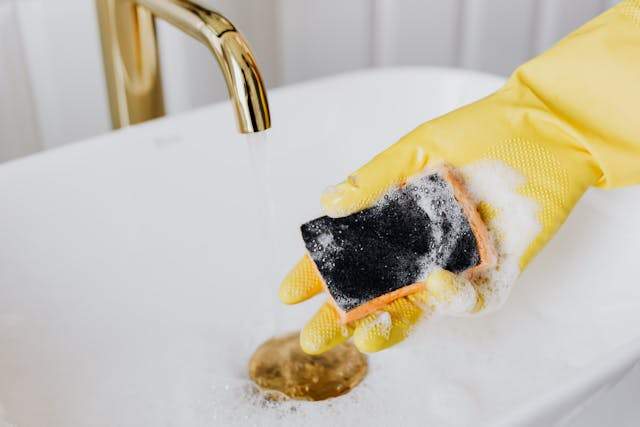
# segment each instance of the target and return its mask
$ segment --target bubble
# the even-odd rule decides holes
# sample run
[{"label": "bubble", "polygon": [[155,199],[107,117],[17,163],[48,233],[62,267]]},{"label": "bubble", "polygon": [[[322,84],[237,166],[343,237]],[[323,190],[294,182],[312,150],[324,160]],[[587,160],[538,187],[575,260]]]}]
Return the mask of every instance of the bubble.
[{"label": "bubble", "polygon": [[477,281],[476,286],[484,300],[484,312],[498,309],[506,300],[520,272],[519,262],[523,254],[542,228],[537,216],[540,208],[535,201],[520,194],[517,189],[524,184],[524,177],[500,161],[483,161],[461,168],[467,188],[476,201],[489,205],[496,214],[487,222],[498,256],[496,267],[484,273]]}]

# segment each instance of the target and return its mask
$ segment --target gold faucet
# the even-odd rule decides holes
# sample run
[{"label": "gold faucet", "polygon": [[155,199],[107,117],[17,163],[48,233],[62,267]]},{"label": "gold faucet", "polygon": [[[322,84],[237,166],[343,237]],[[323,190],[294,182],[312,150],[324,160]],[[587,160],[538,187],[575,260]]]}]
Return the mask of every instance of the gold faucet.
[{"label": "gold faucet", "polygon": [[162,91],[154,16],[165,20],[207,46],[215,56],[223,74],[236,115],[239,130],[243,133],[258,132],[270,128],[270,116],[266,92],[258,67],[251,51],[243,36],[237,31],[233,24],[218,12],[186,0],[96,0],[101,32],[105,71],[113,126],[117,128],[141,122],[164,115],[164,103]]}]

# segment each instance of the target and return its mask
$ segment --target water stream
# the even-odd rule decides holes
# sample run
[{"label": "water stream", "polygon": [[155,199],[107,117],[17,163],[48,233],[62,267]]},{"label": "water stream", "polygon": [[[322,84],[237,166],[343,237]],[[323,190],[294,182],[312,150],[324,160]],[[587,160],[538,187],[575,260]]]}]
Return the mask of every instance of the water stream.
[{"label": "water stream", "polygon": [[259,214],[257,219],[259,223],[260,233],[259,237],[262,241],[260,243],[264,250],[260,253],[265,257],[261,260],[264,265],[264,276],[270,278],[274,277],[275,272],[273,267],[276,263],[275,238],[276,234],[275,229],[275,209],[272,189],[271,187],[272,179],[270,165],[270,130],[261,132],[245,134],[246,143],[249,153],[250,164],[252,179],[252,189],[256,203],[256,212]]}]

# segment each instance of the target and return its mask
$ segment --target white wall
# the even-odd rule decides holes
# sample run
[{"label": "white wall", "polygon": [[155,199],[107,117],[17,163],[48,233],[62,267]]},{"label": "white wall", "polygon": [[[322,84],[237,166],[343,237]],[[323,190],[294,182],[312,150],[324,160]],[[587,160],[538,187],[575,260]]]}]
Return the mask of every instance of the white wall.
[{"label": "white wall", "polygon": [[[220,9],[245,33],[253,48],[268,85],[272,87],[363,67],[426,64],[472,68],[506,75],[520,63],[549,46],[562,36],[616,2],[612,0],[259,0],[199,0]],[[101,53],[93,0],[0,0],[0,161],[20,156],[40,149],[53,147],[108,131],[110,127],[101,60]],[[172,114],[225,98],[226,92],[215,62],[206,49],[165,24],[160,24],[161,53],[168,111]]]}]

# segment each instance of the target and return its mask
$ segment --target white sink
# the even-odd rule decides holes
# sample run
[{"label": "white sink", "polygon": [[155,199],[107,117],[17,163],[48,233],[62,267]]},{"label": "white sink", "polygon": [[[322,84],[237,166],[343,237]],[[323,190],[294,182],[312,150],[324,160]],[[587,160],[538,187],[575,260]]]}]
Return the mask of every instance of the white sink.
[{"label": "white sink", "polygon": [[[429,325],[405,345],[371,356],[371,373],[363,385],[348,395],[330,402],[268,406],[247,398],[246,363],[254,348],[266,338],[300,328],[321,299],[295,307],[280,306],[276,295],[280,277],[302,252],[297,225],[321,213],[317,197],[326,185],[336,182],[419,123],[496,90],[502,80],[491,76],[447,69],[415,68],[362,72],[275,90],[270,93],[274,127],[265,143],[270,151],[272,199],[276,215],[276,245],[264,245],[261,230],[266,210],[256,199],[246,140],[235,132],[231,108],[224,104],[134,127],[0,166],[0,426],[82,426],[299,425],[323,421],[332,425],[381,424],[392,414],[399,424],[499,424],[556,422],[628,371],[640,356],[640,262],[640,228],[635,219],[640,209],[640,187],[611,192],[589,191],[555,239],[525,272],[504,309],[490,316],[473,319],[443,319]],[[450,399],[463,399],[469,410],[452,414]],[[430,388],[430,381],[416,382],[430,376],[447,385],[445,390]],[[489,394],[484,389],[502,386],[509,391]]]}]

